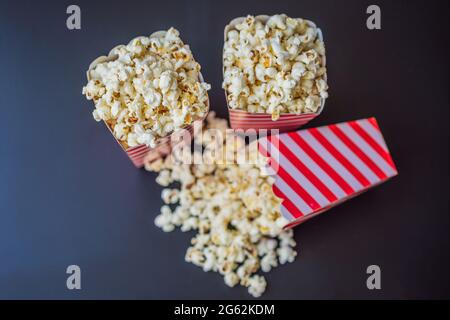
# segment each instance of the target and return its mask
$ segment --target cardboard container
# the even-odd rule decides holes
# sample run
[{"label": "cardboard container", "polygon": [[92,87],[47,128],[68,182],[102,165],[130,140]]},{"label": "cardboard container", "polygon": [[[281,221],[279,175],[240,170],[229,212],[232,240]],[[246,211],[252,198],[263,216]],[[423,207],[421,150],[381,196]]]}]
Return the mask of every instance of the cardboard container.
[{"label": "cardboard container", "polygon": [[[205,119],[209,111],[210,104],[208,98],[207,105],[207,109],[203,117],[198,119],[195,119],[192,124],[183,127],[164,137],[162,137],[157,140],[157,144],[155,148],[151,148],[145,145],[141,145],[134,147],[128,147],[125,143],[118,140],[114,135],[112,128],[104,121],[106,126],[113,136],[114,138],[128,156],[134,165],[138,168],[143,167],[145,163],[151,162],[170,153],[173,147],[174,147],[180,143],[187,143],[187,139],[180,139],[183,137],[187,137],[186,134],[190,132],[189,143],[193,137],[194,126]],[[116,60],[119,57],[113,53],[115,49],[124,45],[119,45],[112,49],[108,55],[109,56],[100,56],[91,63],[87,72],[87,81],[91,80],[90,72],[100,63],[112,61]],[[165,36],[166,31],[157,31],[149,36],[153,38],[161,38]],[[203,76],[200,73],[199,78],[199,82],[204,82]],[[130,41],[130,43],[135,40],[141,37],[137,37]]]},{"label": "cardboard container", "polygon": [[258,142],[259,153],[269,158],[268,163],[268,170],[275,180],[273,187],[274,193],[283,200],[281,207],[282,214],[289,222],[284,228],[289,228],[297,225],[371,188],[384,182],[398,174],[375,117],[316,128],[303,130],[260,138]]},{"label": "cardboard container", "polygon": [[[324,108],[326,99],[321,98],[321,105],[316,113],[304,113],[299,115],[287,113],[282,113],[277,121],[272,121],[272,117],[271,114],[263,113],[252,113],[240,110],[230,108],[228,102],[228,94],[225,92],[229,114],[230,124],[233,129],[241,129],[245,130],[250,129],[277,129],[281,132],[286,132],[294,130],[309,122],[320,114]],[[229,31],[235,29],[236,25],[243,22],[246,18],[244,17],[234,18],[225,28],[224,33],[224,42],[227,42],[227,35]],[[264,23],[270,18],[268,15],[260,15],[254,18]],[[323,37],[321,29],[317,28],[318,38],[323,42]],[[308,20],[304,20],[310,25],[316,27],[314,23]],[[326,58],[323,56],[323,66],[326,66]],[[327,76],[325,73],[325,80],[327,80]],[[223,74],[225,70],[223,66]]]}]

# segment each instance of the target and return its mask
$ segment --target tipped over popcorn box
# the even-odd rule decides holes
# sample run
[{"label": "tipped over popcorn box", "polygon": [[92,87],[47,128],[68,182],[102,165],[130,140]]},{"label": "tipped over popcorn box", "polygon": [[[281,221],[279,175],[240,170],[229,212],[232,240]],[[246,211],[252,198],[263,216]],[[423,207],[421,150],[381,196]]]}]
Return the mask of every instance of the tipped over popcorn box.
[{"label": "tipped over popcorn box", "polygon": [[99,57],[92,62],[87,73],[88,84],[83,88],[83,94],[95,103],[93,114],[95,120],[104,122],[119,144],[136,167],[141,167],[145,164],[170,153],[171,149],[180,143],[191,142],[195,124],[203,122],[209,110],[209,100],[207,92],[210,88],[209,84],[205,83],[200,72],[200,65],[195,61],[188,45],[183,43],[177,30],[171,28],[166,31],[158,31],[147,37],[138,37],[130,41],[128,45],[120,45],[112,49],[108,55]]},{"label": "tipped over popcorn box", "polygon": [[233,129],[277,129],[281,132],[292,131],[307,123],[319,115],[324,108],[328,92],[325,50],[322,33],[313,22],[298,18],[290,18],[283,14],[271,16],[266,15],[241,17],[233,20],[225,27],[224,34],[223,67],[224,79],[223,86],[225,93],[229,112],[230,124]]},{"label": "tipped over popcorn box", "polygon": [[281,213],[289,222],[284,228],[289,228],[299,224],[399,174],[396,168],[375,118],[369,118],[310,129],[259,138],[258,143],[259,152],[268,158],[268,171],[275,180],[272,187],[276,196],[282,199],[281,208]]}]

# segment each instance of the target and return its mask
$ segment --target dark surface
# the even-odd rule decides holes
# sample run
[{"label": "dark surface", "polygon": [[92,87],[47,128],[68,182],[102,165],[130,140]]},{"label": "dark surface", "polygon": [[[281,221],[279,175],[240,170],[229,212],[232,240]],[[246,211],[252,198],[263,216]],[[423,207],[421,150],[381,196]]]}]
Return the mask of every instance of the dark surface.
[{"label": "dark surface", "polygon": [[[382,31],[369,31],[366,27],[366,8],[373,1],[157,1],[75,1],[82,9],[82,31],[70,31],[65,27],[67,1],[1,1],[0,6],[0,191],[0,298],[187,298],[198,299],[219,298],[250,299],[245,288],[227,288],[219,274],[205,273],[196,266],[183,262],[190,235],[177,232],[166,234],[154,226],[153,220],[161,205],[160,192],[152,174],[134,168],[105,128],[91,119],[92,104],[81,95],[86,69],[91,61],[117,44],[126,43],[133,37],[173,26],[179,29],[184,40],[190,44],[196,58],[201,63],[205,79],[214,86],[210,93],[212,108],[223,116],[227,116],[221,84],[221,54],[224,26],[232,18],[250,13],[284,13],[313,20],[322,28],[326,42],[329,71],[330,98],[323,114],[308,126],[315,126],[372,116],[377,117],[400,173],[398,177],[296,228],[299,254],[295,263],[277,268],[267,276],[269,286],[264,298],[450,298],[449,173],[449,134],[448,1],[374,1],[382,8]],[[382,268],[382,291],[369,291],[366,287],[366,267],[373,263]],[[82,268],[82,291],[66,290],[66,266],[76,264]]]}]

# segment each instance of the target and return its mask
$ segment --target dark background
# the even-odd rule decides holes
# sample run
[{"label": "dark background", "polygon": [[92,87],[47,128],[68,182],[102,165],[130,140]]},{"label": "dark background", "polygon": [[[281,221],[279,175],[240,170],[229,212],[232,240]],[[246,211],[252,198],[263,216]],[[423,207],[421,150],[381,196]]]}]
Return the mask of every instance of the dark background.
[{"label": "dark background", "polygon": [[[224,25],[233,18],[248,14],[282,14],[314,20],[323,31],[327,49],[330,95],[324,113],[308,125],[315,126],[372,116],[377,117],[400,174],[392,180],[296,228],[299,254],[295,263],[282,266],[267,274],[268,288],[263,298],[311,299],[320,298],[450,298],[449,129],[448,1],[261,1],[22,1],[0,1],[0,225],[0,298],[184,298],[201,299],[221,298],[250,299],[245,288],[227,288],[219,274],[207,273],[183,260],[191,234],[176,232],[166,234],[152,224],[162,202],[154,175],[134,168],[104,126],[91,119],[93,104],[80,94],[85,81],[85,71],[92,60],[118,44],[127,43],[130,39],[172,26],[178,28],[202,67],[204,77],[213,87],[210,93],[212,109],[227,117],[221,82],[221,55]],[[366,267],[372,264],[380,265],[382,272],[382,290],[372,292],[366,288]],[[366,7],[377,3],[382,9],[382,31],[371,31],[366,28]],[[72,264],[80,265],[82,272],[82,291],[66,290],[66,267]],[[66,27],[66,7],[78,3],[82,12],[82,31],[69,31]]]}]

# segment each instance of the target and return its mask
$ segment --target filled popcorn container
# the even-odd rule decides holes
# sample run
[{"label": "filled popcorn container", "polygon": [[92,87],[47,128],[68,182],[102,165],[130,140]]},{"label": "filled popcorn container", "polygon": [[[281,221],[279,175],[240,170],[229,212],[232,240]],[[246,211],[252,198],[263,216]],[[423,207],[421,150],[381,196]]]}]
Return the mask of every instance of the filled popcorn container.
[{"label": "filled popcorn container", "polygon": [[270,16],[265,15],[241,17],[234,19],[225,27],[224,34],[223,67],[224,80],[223,82],[229,113],[230,124],[233,129],[277,129],[281,132],[292,131],[307,123],[319,115],[324,108],[328,88],[327,81],[325,49],[321,30],[312,22],[301,18],[290,18],[285,14]]},{"label": "filled popcorn container", "polygon": [[194,127],[204,120],[209,110],[209,100],[207,92],[211,86],[205,82],[200,72],[200,66],[194,59],[189,46],[183,43],[176,29],[170,28],[169,30],[156,32],[147,37],[138,37],[130,41],[129,45],[120,45],[112,49],[108,55],[99,57],[92,62],[87,73],[88,84],[83,88],[83,94],[96,105],[92,115],[96,121],[103,121],[118,143],[136,167],[141,167],[145,164],[168,154],[175,145],[189,143],[193,136]]}]

